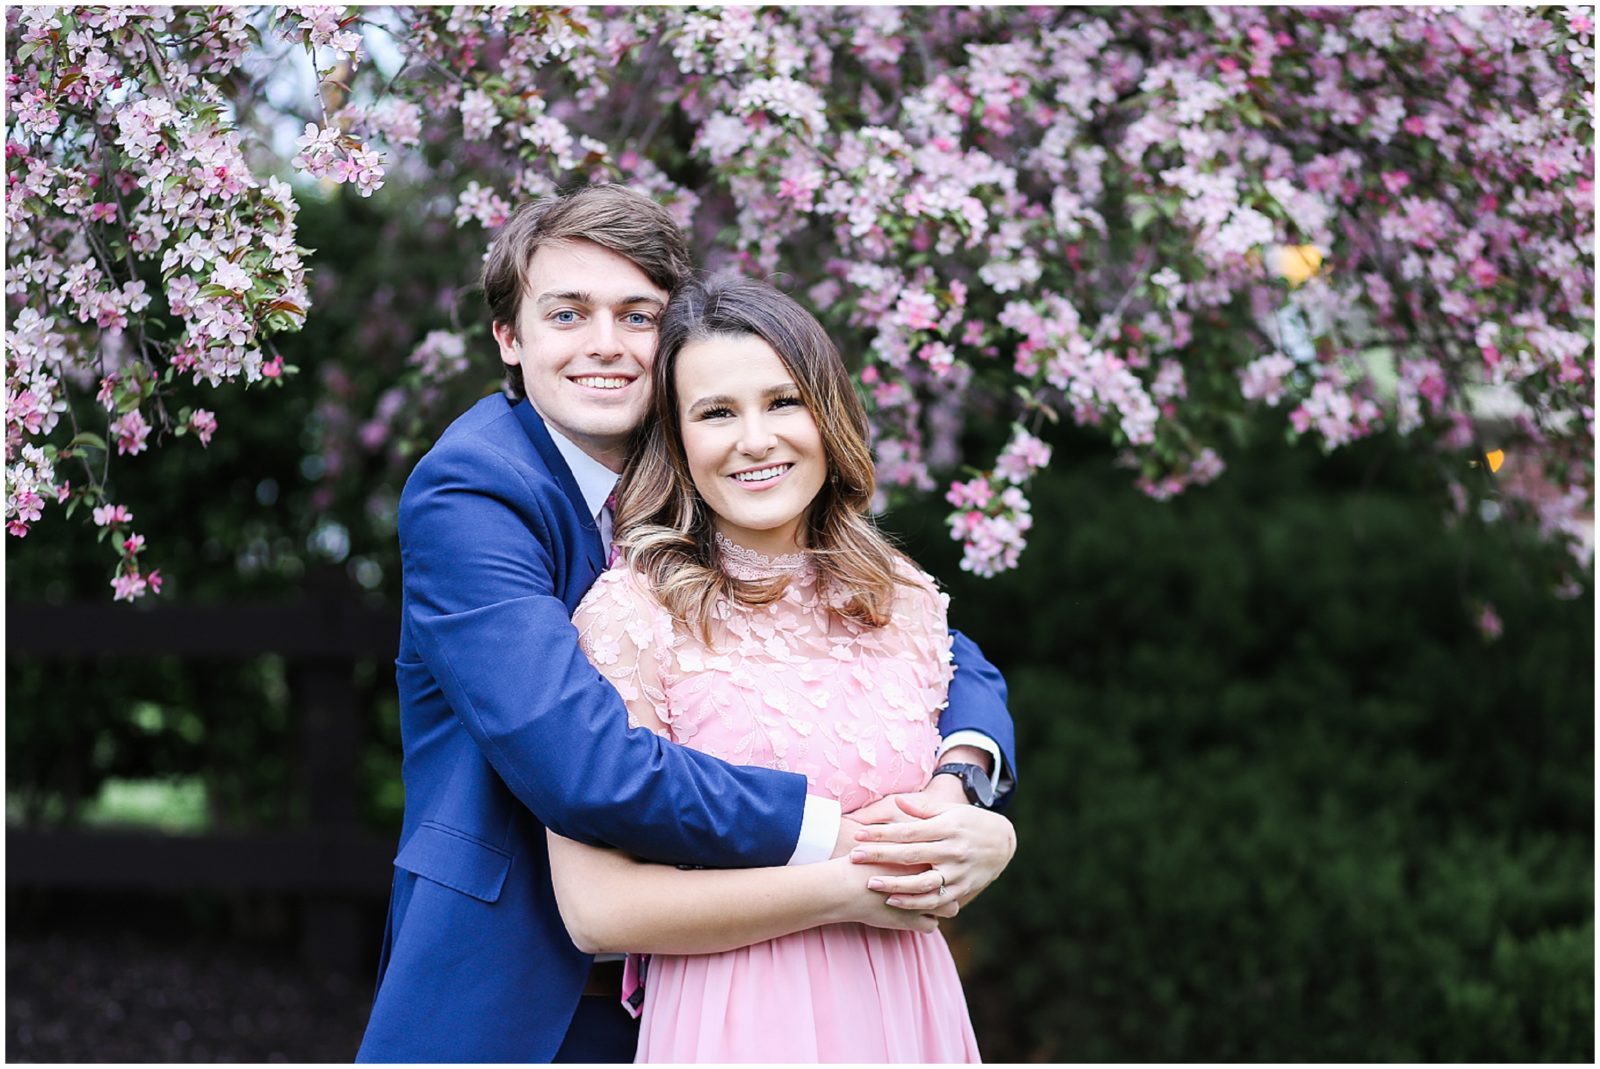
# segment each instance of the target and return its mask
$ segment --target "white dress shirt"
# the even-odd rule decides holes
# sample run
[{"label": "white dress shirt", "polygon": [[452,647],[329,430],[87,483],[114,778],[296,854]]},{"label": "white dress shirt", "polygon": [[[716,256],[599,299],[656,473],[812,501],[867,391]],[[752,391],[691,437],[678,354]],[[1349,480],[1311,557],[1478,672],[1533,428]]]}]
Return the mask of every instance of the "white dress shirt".
[{"label": "white dress shirt", "polygon": [[[605,507],[620,476],[586,453],[547,423],[546,428],[578,485],[589,513],[596,519],[604,545],[609,553],[613,529],[612,511]],[[837,840],[842,813],[837,800],[807,794],[799,837],[788,865],[826,861],[830,858]],[[998,746],[988,735],[972,730],[953,732],[941,742],[940,756],[955,746],[969,745],[989,753],[993,759],[994,776],[997,792],[1009,789],[1011,779],[1005,771]]]}]

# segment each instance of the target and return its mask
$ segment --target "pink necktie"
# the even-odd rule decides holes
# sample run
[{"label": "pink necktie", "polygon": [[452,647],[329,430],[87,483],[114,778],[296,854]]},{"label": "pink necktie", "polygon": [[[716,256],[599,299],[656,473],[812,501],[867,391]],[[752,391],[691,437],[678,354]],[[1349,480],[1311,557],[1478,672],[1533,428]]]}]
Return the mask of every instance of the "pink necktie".
[{"label": "pink necktie", "polygon": [[615,544],[614,537],[615,532],[614,525],[616,498],[616,491],[614,488],[603,505],[602,514],[611,520],[611,530],[609,534],[612,538],[612,543],[609,550],[607,563],[608,567],[615,566],[621,555]]},{"label": "pink necktie", "polygon": [[649,956],[630,952],[625,959],[622,986],[622,1003],[625,1011],[635,1018],[640,1017],[644,995],[644,988]]}]

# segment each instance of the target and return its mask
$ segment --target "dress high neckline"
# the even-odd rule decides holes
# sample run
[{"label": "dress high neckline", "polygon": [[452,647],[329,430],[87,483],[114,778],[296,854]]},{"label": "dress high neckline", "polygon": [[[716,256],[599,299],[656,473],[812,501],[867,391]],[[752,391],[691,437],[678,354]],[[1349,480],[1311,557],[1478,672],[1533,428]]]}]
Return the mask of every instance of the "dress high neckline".
[{"label": "dress high neckline", "polygon": [[770,556],[740,545],[727,538],[720,532],[715,532],[714,537],[718,555],[719,566],[731,577],[742,580],[762,580],[784,575],[797,576],[809,570],[811,566],[810,554],[803,552]]}]

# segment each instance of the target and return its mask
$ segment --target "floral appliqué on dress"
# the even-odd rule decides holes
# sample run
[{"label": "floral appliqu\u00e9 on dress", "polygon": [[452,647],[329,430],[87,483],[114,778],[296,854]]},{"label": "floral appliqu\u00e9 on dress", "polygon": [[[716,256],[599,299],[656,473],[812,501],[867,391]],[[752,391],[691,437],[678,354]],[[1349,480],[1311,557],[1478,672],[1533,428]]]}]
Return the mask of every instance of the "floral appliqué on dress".
[{"label": "floral appliqu\u00e9 on dress", "polygon": [[694,629],[678,624],[638,575],[619,565],[601,575],[573,616],[584,651],[624,698],[631,726],[642,726],[732,763],[763,766],[807,775],[811,793],[836,798],[845,813],[887,794],[919,790],[931,775],[939,743],[938,722],[953,671],[946,596],[937,590],[932,579],[902,558],[895,565],[908,584],[896,584],[890,623],[875,629],[838,614],[808,555],[765,556],[718,537],[720,564],[734,578],[759,579],[784,574],[790,579],[786,593],[769,605],[718,604],[708,645]]}]

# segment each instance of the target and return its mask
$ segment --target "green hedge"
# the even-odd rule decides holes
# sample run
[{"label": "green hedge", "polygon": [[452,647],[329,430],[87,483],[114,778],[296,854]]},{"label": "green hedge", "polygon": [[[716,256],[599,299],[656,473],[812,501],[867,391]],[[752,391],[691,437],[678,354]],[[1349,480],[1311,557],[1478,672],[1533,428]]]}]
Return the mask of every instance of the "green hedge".
[{"label": "green hedge", "polygon": [[[1143,500],[1097,457],[1039,487],[1036,536],[1019,574],[984,583],[955,571],[932,509],[896,516],[912,551],[950,581],[952,617],[1004,667],[1012,686],[1024,782],[1013,812],[1021,848],[1010,870],[960,923],[968,994],[990,1060],[1591,1061],[1593,1052],[1593,592],[1562,602],[1532,577],[1549,574],[1548,552],[1520,533],[1468,523],[1447,530],[1435,501],[1419,500],[1404,470],[1381,465],[1384,444],[1327,461],[1303,451],[1251,458],[1217,485],[1163,505]],[[1489,643],[1472,622],[1479,598],[1494,604],[1506,633]]]}]

